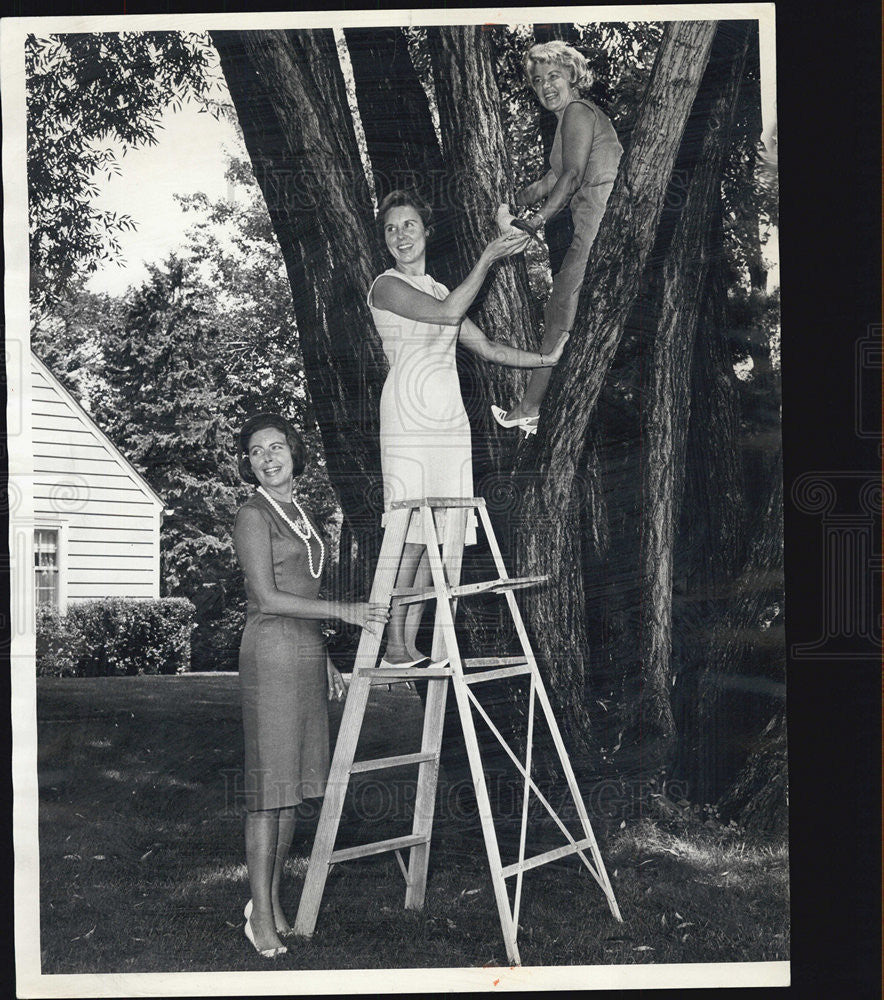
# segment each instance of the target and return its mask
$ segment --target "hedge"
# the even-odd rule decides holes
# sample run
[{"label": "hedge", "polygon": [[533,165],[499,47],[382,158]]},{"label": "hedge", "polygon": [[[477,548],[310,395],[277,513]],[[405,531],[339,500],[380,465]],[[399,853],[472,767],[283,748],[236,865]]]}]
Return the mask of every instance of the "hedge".
[{"label": "hedge", "polygon": [[155,600],[124,598],[109,598],[72,603],[64,616],[44,605],[37,608],[36,661],[38,676],[68,676],[87,677],[182,673],[190,670],[190,640],[194,625],[194,605],[185,598],[163,598]]}]

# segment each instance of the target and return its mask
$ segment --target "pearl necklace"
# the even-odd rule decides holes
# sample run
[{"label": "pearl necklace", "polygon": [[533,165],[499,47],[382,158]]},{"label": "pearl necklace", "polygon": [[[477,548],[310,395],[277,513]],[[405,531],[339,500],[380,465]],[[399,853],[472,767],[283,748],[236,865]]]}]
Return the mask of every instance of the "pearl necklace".
[{"label": "pearl necklace", "polygon": [[[290,501],[296,508],[305,527],[303,528],[288,517],[279,504],[263,487],[259,485],[258,492],[265,497],[277,513],[300,539],[304,542],[306,546],[310,576],[317,580],[322,574],[325,548],[321,538],[313,529],[303,510],[293,494]],[[309,539],[314,536],[319,544],[320,552],[318,570],[314,571],[312,551]]]}]

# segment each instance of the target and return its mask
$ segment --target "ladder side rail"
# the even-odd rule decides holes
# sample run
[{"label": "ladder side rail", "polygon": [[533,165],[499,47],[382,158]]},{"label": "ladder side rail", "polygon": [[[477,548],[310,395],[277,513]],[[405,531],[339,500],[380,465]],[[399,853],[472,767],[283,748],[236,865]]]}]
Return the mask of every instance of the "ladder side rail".
[{"label": "ladder side rail", "polygon": [[[591,853],[602,877],[601,887],[605,893],[612,914],[618,921],[622,920],[607,874],[566,749],[540,674],[514,594],[507,590],[505,596],[513,618],[522,648],[537,680],[537,695],[561,763],[571,795],[578,813],[585,836],[592,841]],[[479,512],[498,571],[503,575],[506,571],[501,553],[486,509],[482,507]]]},{"label": "ladder side rail", "polygon": [[[529,796],[530,790],[528,781],[531,771],[532,761],[535,688],[535,678],[532,672],[529,683],[529,698],[526,746],[525,777],[523,789],[523,799],[518,860],[520,867],[525,860],[525,850],[527,829]],[[518,919],[521,897],[523,870],[521,866],[517,876],[515,891],[513,915],[514,922],[518,925]]]},{"label": "ladder side rail", "polygon": [[472,776],[494,893],[509,961],[521,965],[516,939],[517,929],[512,917],[493,820],[475,728],[467,696],[468,688],[464,682],[459,653],[457,647],[447,585],[435,530],[431,519],[425,525],[430,566],[435,588],[440,596],[437,602],[438,622],[445,637],[451,636],[451,642],[446,641],[446,651],[456,669],[452,675],[452,682]]},{"label": "ladder side rail", "polygon": [[294,928],[296,934],[309,937],[314,931],[337,835],[349,780],[349,770],[352,763],[371,686],[367,678],[355,675],[349,688],[333,757],[304,885],[299,902]]},{"label": "ladder side rail", "polygon": [[[295,923],[295,933],[310,937],[314,930],[329,868],[330,857],[333,851],[359,736],[371,687],[370,678],[359,668],[374,667],[382,636],[362,629],[351,682],[333,755],[323,803]],[[382,543],[370,596],[371,602],[384,603],[389,601],[398,571],[411,514],[409,508],[391,512]]]},{"label": "ladder side rail", "polygon": [[[440,764],[441,748],[448,684],[446,679],[441,682],[430,682],[427,690],[422,738],[422,752],[434,755],[432,759],[419,764],[413,818],[413,833],[425,839],[410,850],[409,856],[405,907],[412,909],[421,909],[424,903]],[[460,576],[468,510],[464,508],[448,508],[446,512],[442,562],[446,564],[449,586],[458,584]],[[434,511],[427,505],[421,505],[421,512],[428,557],[433,543],[438,558],[434,527]],[[444,642],[443,630],[435,627],[431,654],[434,662],[449,654],[441,648]],[[436,622],[439,622],[439,606],[445,602],[440,596],[437,600]]]}]

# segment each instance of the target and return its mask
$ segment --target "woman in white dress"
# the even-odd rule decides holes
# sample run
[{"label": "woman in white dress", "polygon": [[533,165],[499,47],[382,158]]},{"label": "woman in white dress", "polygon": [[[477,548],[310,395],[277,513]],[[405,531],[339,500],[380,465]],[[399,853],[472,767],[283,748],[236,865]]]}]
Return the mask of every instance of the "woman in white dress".
[{"label": "woman in white dress", "polygon": [[[394,501],[432,496],[473,497],[470,427],[461,396],[455,360],[457,341],[485,360],[514,367],[533,368],[552,367],[558,362],[568,335],[564,333],[547,353],[525,351],[490,340],[466,316],[493,262],[523,250],[529,237],[515,229],[490,241],[465,280],[451,292],[425,272],[426,243],[431,236],[429,206],[415,193],[392,191],[383,201],[377,213],[385,243],[395,265],[376,278],[368,292],[368,301],[390,368],[380,401],[380,444],[386,511]],[[418,602],[408,617],[405,608],[394,607],[388,628],[384,665],[412,666],[423,661],[414,644],[423,604]],[[430,580],[419,514],[412,517],[396,587],[426,586]],[[475,544],[475,523],[468,525],[466,544]]]}]

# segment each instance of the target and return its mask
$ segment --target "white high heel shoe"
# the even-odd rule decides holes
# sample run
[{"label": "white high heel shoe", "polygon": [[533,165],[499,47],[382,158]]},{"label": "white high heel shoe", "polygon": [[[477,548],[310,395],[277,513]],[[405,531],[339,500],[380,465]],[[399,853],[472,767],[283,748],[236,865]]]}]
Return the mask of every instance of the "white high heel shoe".
[{"label": "white high heel shoe", "polygon": [[265,958],[274,958],[281,954],[288,953],[288,948],[284,945],[267,949],[259,949],[256,943],[254,935],[250,923],[250,918],[253,907],[253,900],[250,899],[244,909],[245,924],[244,931],[246,937],[260,955]]},{"label": "white high heel shoe", "polygon": [[505,409],[492,404],[490,408],[495,421],[501,426],[507,428],[515,427],[524,432],[526,437],[532,434],[536,434],[538,418],[537,416],[533,416],[518,418],[507,418]]},{"label": "white high heel shoe", "polygon": [[408,668],[429,665],[430,657],[421,657],[416,659],[408,661],[394,663],[384,658],[380,659],[379,668]]}]

